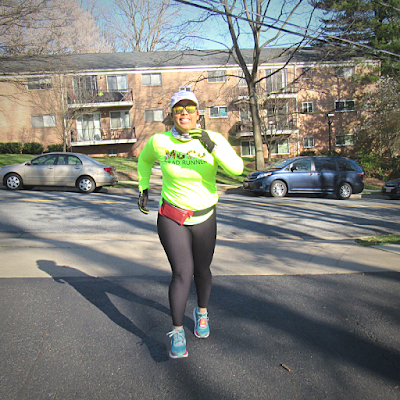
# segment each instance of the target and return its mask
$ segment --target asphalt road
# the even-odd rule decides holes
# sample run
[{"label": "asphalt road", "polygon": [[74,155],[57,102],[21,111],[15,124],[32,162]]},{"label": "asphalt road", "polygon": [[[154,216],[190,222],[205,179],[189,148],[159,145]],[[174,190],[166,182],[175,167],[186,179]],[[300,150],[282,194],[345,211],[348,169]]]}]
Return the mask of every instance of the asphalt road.
[{"label": "asphalt road", "polygon": [[[195,304],[195,290],[191,289],[185,322],[189,355],[188,359],[172,360],[168,358],[170,319],[167,298],[169,276],[96,276],[74,266],[57,263],[57,248],[53,257],[47,257],[51,249],[43,247],[42,256],[35,257],[37,269],[44,272],[47,277],[0,279],[0,328],[2,344],[0,348],[0,400],[82,399],[88,400],[163,399],[329,399],[376,400],[400,399],[400,272],[391,271],[348,273],[298,274],[294,268],[291,275],[215,275],[209,308],[211,332],[209,340],[194,338],[191,312]],[[305,244],[326,238],[346,239],[382,233],[400,233],[400,203],[379,198],[349,200],[294,198],[276,199],[228,194],[222,195],[218,209],[219,239],[228,238],[243,249],[250,240],[280,239]],[[136,195],[98,193],[87,196],[72,192],[46,191],[0,191],[0,238],[19,238],[22,234],[87,235],[94,240],[99,231],[117,240],[119,234],[154,235],[158,194],[153,192],[149,217],[136,211]],[[15,258],[20,262],[26,248],[15,248]],[[265,260],[261,254],[248,263]],[[40,254],[40,244],[34,250]],[[317,259],[323,261],[323,253]]]},{"label": "asphalt road", "polygon": [[[301,238],[305,240],[354,238],[400,232],[400,201],[393,200],[380,196],[364,198],[355,197],[347,201],[341,201],[334,198],[321,199],[306,197],[290,197],[279,199],[264,197],[255,197],[245,194],[228,194],[222,194],[217,208],[219,237],[236,238],[255,237]],[[69,191],[19,191],[13,192],[0,189],[0,231],[9,233],[34,232],[76,233],[143,234],[155,232],[158,203],[160,196],[159,191],[151,191],[149,204],[150,214],[146,215],[139,212],[136,207],[137,195],[135,191],[126,190],[121,195],[114,189],[115,194],[100,193],[87,195]]]}]

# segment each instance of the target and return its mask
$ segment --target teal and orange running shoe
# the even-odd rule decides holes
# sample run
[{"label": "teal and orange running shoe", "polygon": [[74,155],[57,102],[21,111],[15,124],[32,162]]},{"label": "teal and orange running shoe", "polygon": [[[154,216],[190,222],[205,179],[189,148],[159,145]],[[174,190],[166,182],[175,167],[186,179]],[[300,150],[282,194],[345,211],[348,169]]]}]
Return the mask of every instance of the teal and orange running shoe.
[{"label": "teal and orange running shoe", "polygon": [[199,312],[198,307],[195,307],[193,311],[193,316],[195,324],[194,329],[194,335],[199,338],[208,338],[210,334],[210,332],[208,320],[208,312],[202,313]]},{"label": "teal and orange running shoe", "polygon": [[169,353],[169,356],[174,359],[179,358],[183,358],[188,356],[188,353],[186,349],[186,342],[185,333],[183,328],[177,328],[166,334],[171,338],[171,349]]}]

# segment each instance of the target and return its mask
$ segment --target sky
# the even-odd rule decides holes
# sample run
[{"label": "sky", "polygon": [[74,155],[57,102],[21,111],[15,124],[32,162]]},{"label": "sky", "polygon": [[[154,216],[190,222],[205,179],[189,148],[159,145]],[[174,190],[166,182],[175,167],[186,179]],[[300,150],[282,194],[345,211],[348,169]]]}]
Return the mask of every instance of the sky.
[{"label": "sky", "polygon": [[[227,47],[225,45],[231,46],[231,39],[227,28],[227,24],[223,22],[221,17],[217,16],[200,25],[199,35],[206,40],[202,41],[198,40],[196,45],[190,47],[205,49],[222,49]],[[304,0],[303,4],[297,9],[289,22],[293,25],[287,25],[286,29],[290,31],[295,31],[304,33],[305,29],[300,29],[296,26],[304,27],[310,18],[312,10],[308,0]],[[187,18],[194,19],[200,16],[204,11],[196,7],[185,4],[172,0],[177,5],[181,7],[182,20]],[[268,45],[270,46],[279,47],[286,47],[298,42],[301,38],[299,36],[286,33],[280,35],[278,39]],[[242,33],[240,37],[240,46],[243,48],[253,48],[253,41],[248,22],[242,22]],[[310,36],[315,37],[319,26],[322,15],[321,11],[315,13],[312,19]],[[279,16],[280,7],[283,1],[270,2],[275,5],[274,8],[268,10],[268,15],[272,18],[268,22],[276,21]],[[270,29],[262,35],[264,41],[275,36],[278,30]],[[112,0],[98,0],[98,3],[111,8]],[[192,3],[210,7],[203,0],[187,0]],[[241,11],[239,8],[234,10],[235,15],[239,15]],[[216,6],[218,6],[219,1],[209,0]],[[217,9],[222,10],[221,5]],[[286,11],[292,11],[291,7]],[[82,0],[84,5],[86,0]]]}]

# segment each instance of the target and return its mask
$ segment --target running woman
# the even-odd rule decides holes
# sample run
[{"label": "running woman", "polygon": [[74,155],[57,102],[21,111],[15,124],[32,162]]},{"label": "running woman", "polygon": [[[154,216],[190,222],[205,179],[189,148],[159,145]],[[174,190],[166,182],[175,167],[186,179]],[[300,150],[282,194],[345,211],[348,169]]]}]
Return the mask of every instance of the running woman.
[{"label": "running woman", "polygon": [[172,329],[168,334],[171,338],[171,349],[169,354],[171,358],[187,357],[186,340],[183,325],[185,311],[193,276],[197,295],[197,306],[193,311],[195,337],[207,338],[210,333],[207,309],[212,285],[212,276],[210,268],[216,243],[216,213],[215,206],[218,201],[216,182],[217,167],[221,166],[229,175],[240,175],[243,171],[243,161],[220,133],[197,129],[197,123],[199,118],[198,101],[193,92],[182,91],[174,94],[171,99],[171,114],[174,125],[170,131],[155,134],[151,136],[140,154],[138,164],[139,197],[138,202],[140,211],[148,214],[147,206],[149,182],[153,164],[157,160],[161,167],[163,182],[157,222],[157,228],[160,241],[165,251],[172,270],[172,277],[169,287],[169,300],[172,319]]}]

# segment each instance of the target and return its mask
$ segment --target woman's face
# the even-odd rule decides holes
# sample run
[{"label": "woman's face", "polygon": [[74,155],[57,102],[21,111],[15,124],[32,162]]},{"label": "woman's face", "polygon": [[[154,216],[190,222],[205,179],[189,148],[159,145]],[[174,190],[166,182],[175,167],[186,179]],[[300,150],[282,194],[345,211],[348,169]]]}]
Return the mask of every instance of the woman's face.
[{"label": "woman's face", "polygon": [[[179,115],[173,109],[172,113],[172,116],[175,127],[180,133],[186,133],[190,130],[196,128],[197,122],[199,117],[199,113],[197,109],[193,114],[188,113],[184,107],[182,111]],[[173,107],[179,106],[183,106],[194,105],[196,104],[189,100],[181,100]]]}]

